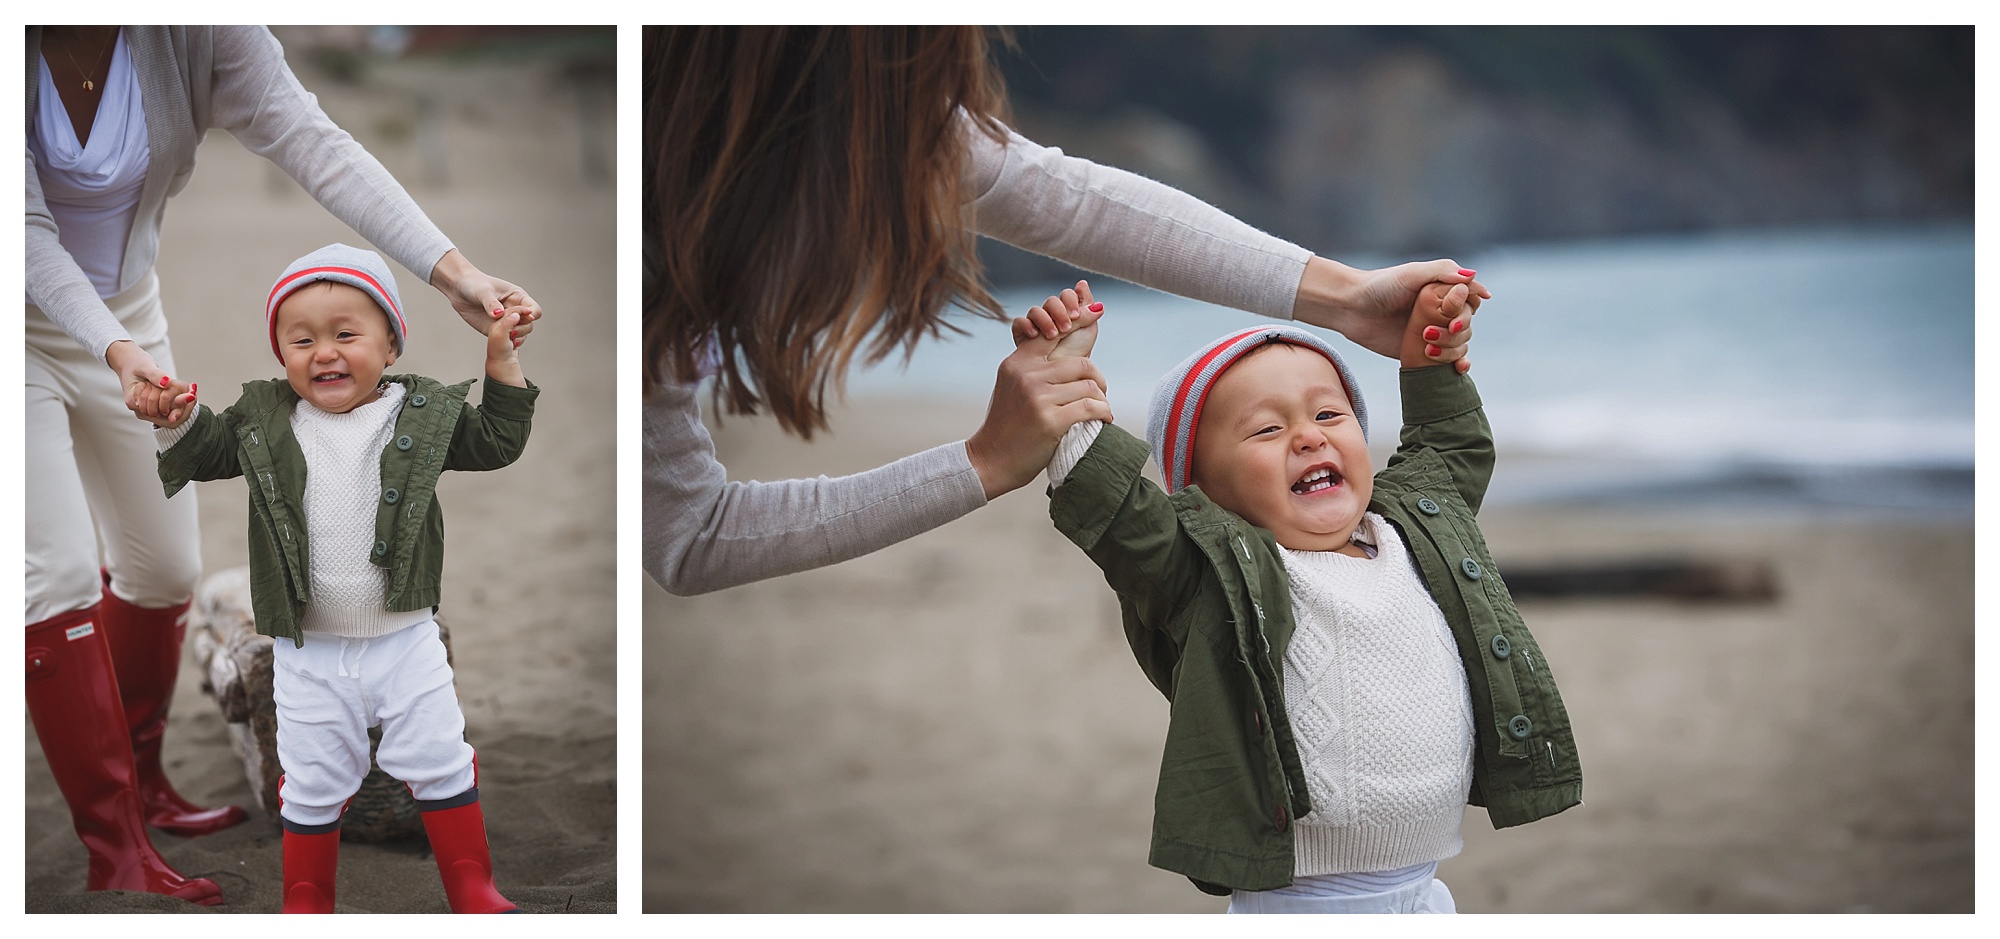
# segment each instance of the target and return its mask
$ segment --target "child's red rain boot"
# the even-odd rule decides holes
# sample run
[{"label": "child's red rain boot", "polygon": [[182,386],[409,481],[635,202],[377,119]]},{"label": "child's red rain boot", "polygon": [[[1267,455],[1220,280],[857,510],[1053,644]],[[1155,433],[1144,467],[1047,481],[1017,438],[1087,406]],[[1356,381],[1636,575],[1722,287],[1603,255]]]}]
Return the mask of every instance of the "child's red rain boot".
[{"label": "child's red rain boot", "polygon": [[204,905],[223,903],[218,885],[207,879],[186,877],[170,867],[151,844],[145,828],[129,734],[110,655],[97,624],[99,609],[94,606],[29,625],[26,630],[26,695],[28,708],[51,772],[70,809],[73,825],[89,856],[86,889],[142,891],[166,895]]},{"label": "child's red rain boot", "polygon": [[499,893],[493,882],[489,848],[476,786],[459,796],[441,800],[417,802],[438,866],[451,911],[455,913],[500,913],[519,912],[518,908]]},{"label": "child's red rain boot", "polygon": [[206,808],[193,804],[177,793],[165,776],[161,763],[162,740],[181,662],[181,652],[189,603],[158,609],[142,608],[123,601],[111,591],[107,574],[102,596],[100,619],[110,649],[130,734],[138,788],[148,825],[185,838],[212,833],[248,820],[245,810],[234,805]]},{"label": "child's red rain boot", "polygon": [[334,913],[335,879],[339,849],[339,822],[326,826],[297,826],[285,821],[282,848],[283,902],[281,913]]},{"label": "child's red rain boot", "polygon": [[340,820],[320,825],[299,824],[283,817],[285,776],[281,775],[279,782],[280,821],[283,828],[282,853],[281,859],[283,888],[281,913],[310,913],[329,914],[334,912],[335,879],[339,849]]}]

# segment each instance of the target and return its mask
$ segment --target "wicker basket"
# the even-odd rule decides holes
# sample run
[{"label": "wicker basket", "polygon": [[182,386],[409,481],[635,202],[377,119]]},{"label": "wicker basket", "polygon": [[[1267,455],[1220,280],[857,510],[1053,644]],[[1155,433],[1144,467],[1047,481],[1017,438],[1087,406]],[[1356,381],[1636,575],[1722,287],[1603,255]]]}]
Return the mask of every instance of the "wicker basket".
[{"label": "wicker basket", "polygon": [[[188,639],[205,676],[202,690],[216,701],[227,724],[233,749],[241,760],[253,794],[269,819],[278,821],[278,786],[281,773],[275,742],[276,724],[273,694],[273,639],[256,633],[250,598],[248,568],[227,569],[204,579],[195,595]],[[379,743],[379,729],[370,728],[371,768],[342,819],[342,840],[360,842],[382,842],[423,836],[423,828],[417,808],[406,786],[373,764],[373,751]],[[450,662],[451,645],[448,631],[441,621],[438,629]]]}]

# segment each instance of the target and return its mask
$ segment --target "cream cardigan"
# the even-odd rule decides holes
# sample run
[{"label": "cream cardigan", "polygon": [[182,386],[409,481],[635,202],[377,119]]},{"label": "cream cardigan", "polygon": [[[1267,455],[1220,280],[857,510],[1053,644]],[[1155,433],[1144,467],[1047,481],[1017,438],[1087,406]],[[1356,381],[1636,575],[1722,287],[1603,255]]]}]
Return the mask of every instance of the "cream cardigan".
[{"label": "cream cardigan", "polygon": [[[124,291],[154,266],[167,198],[183,189],[193,172],[196,147],[208,129],[226,129],[248,149],[278,165],[331,213],[420,277],[428,279],[434,264],[454,246],[374,157],[329,119],[288,68],[278,41],[264,27],[198,27],[126,26],[125,37],[141,84],[152,162],[128,240],[117,287]],[[101,361],[110,343],[129,338],[59,241],[57,227],[44,202],[32,149],[26,149],[25,243],[27,299]],[[32,135],[37,109],[40,26],[26,29],[26,129]]]}]

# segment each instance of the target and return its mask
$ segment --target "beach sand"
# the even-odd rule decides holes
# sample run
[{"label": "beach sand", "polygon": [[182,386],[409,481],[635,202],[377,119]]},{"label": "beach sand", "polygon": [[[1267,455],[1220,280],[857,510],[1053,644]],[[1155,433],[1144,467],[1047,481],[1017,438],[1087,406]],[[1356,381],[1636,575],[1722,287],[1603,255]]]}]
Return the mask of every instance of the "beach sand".
[{"label": "beach sand", "polygon": [[[450,627],[468,740],[479,753],[480,787],[499,888],[527,912],[612,912],[616,895],[614,355],[614,191],[580,172],[575,92],[555,78],[557,63],[525,53],[511,66],[406,62],[383,68],[359,89],[302,76],[329,112],[404,181],[420,205],[475,264],[530,291],[547,314],[522,351],[524,371],[542,390],[531,442],[521,461],[496,473],[447,473],[439,487],[448,533],[441,616]],[[281,375],[261,326],[261,298],[290,259],[332,241],[366,244],[263,161],[219,132],[201,147],[194,181],[170,203],[158,267],[180,375],[199,381],[204,402],[220,408],[236,400],[239,382]],[[187,904],[145,894],[84,892],[85,858],[30,725],[26,728],[26,910],[197,912]],[[249,823],[197,840],[154,834],[155,845],[182,873],[215,879],[228,902],[220,912],[276,912],[280,904],[280,830],[256,808]],[[248,785],[190,653],[184,663],[165,748],[168,774],[184,794],[201,803],[253,805]],[[336,899],[343,912],[444,912],[447,906],[427,844],[420,839],[389,845],[343,844]],[[484,340],[457,320],[439,294],[397,266],[401,294],[410,311],[409,354],[392,368],[454,381],[480,376]],[[205,571],[247,564],[245,483],[230,480],[198,484]],[[428,180],[409,130],[416,86],[439,100],[447,177]]]},{"label": "beach sand", "polygon": [[[1220,912],[1226,903],[1145,862],[1166,705],[1130,661],[1113,597],[1094,567],[1049,524],[1040,481],[938,530],[842,565],[687,599],[645,587],[645,911]],[[1705,605],[1649,600],[1529,601],[1522,611],[1558,674],[1586,770],[1585,804],[1549,820],[1495,832],[1480,809],[1467,810],[1465,852],[1439,865],[1463,912],[1971,911],[1973,902],[1972,527],[1965,523],[1829,522],[1775,510],[1757,516],[1515,507],[1486,511],[1481,522],[1500,566],[1668,555],[1760,560],[1773,566],[1781,596],[1773,604]],[[720,455],[735,479],[847,474],[964,435],[978,424],[979,407],[910,400],[859,400],[835,414],[832,434],[809,447],[782,435],[770,420],[730,419],[717,435]]]}]

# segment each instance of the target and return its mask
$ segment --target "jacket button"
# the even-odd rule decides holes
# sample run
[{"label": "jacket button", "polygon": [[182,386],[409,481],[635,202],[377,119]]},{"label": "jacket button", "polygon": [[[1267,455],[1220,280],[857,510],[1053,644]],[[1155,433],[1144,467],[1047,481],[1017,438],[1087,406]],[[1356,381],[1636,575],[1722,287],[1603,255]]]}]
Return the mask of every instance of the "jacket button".
[{"label": "jacket button", "polygon": [[413,445],[413,439],[408,435],[399,435],[395,441],[395,445],[399,450],[408,451]]},{"label": "jacket button", "polygon": [[412,395],[408,403],[413,407],[421,408],[427,404],[427,399],[426,395],[420,393]]},{"label": "jacket button", "polygon": [[1511,645],[1507,637],[1503,635],[1495,635],[1492,639],[1490,645],[1493,655],[1498,659],[1507,659],[1511,652]]},{"label": "jacket button", "polygon": [[1482,571],[1480,565],[1473,559],[1468,557],[1461,560],[1461,568],[1466,576],[1472,580],[1479,580],[1482,576]]},{"label": "jacket button", "polygon": [[383,494],[383,501],[387,504],[395,504],[399,501],[400,495],[399,491],[394,488],[386,488]]},{"label": "jacket button", "polygon": [[1524,715],[1516,715],[1508,722],[1508,730],[1515,739],[1526,739],[1532,733],[1533,727],[1531,720]]},{"label": "jacket button", "polygon": [[378,540],[374,545],[373,551],[376,556],[385,556],[388,552],[388,546],[385,541]]},{"label": "jacket button", "polygon": [[1418,509],[1425,514],[1434,516],[1439,514],[1441,510],[1438,504],[1428,498],[1419,498],[1417,505]]}]

